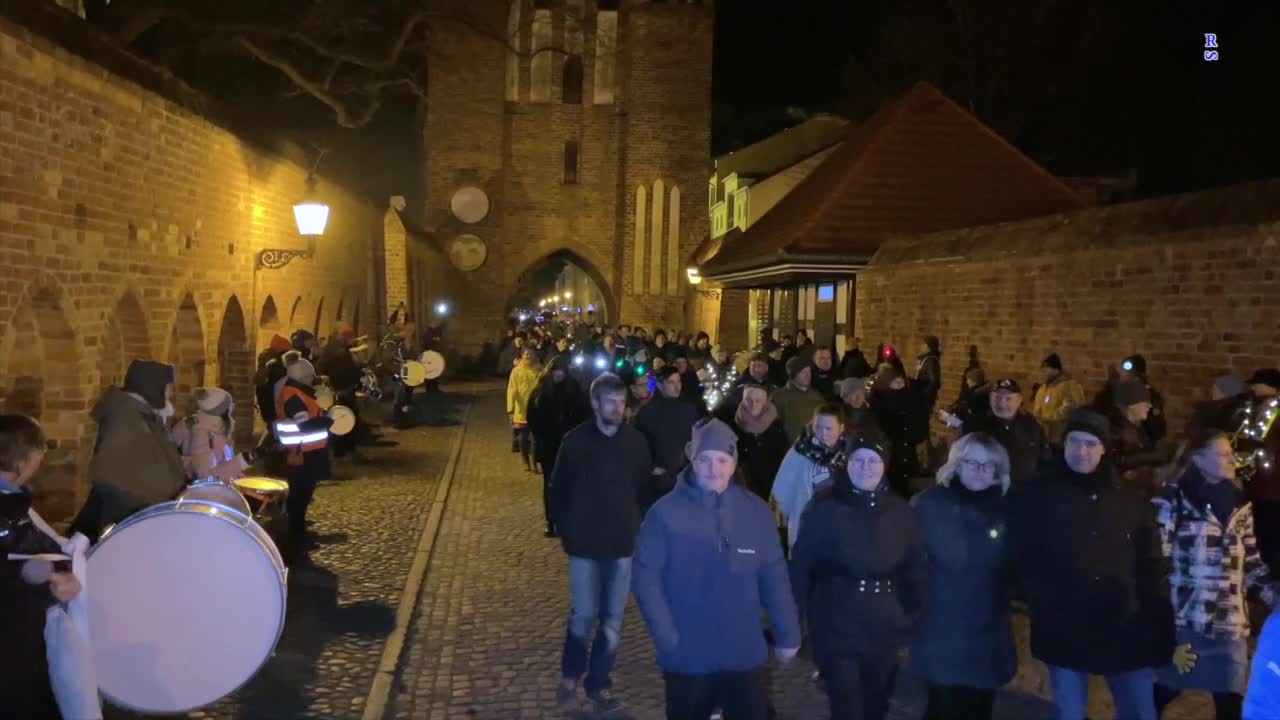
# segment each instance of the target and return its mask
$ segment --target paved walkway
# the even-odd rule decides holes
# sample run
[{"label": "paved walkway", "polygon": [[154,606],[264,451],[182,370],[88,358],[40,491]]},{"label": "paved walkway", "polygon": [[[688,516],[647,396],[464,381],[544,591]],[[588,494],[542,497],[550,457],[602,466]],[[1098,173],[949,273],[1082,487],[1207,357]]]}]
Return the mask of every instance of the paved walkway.
[{"label": "paved walkway", "polygon": [[[559,718],[553,703],[567,608],[568,582],[565,559],[558,542],[542,538],[541,479],[523,470],[518,457],[510,453],[509,431],[499,392],[480,395],[472,409],[454,479],[414,621],[409,633],[387,712],[387,718],[506,720],[514,718]],[[662,719],[661,680],[641,617],[632,602],[628,609],[615,679],[616,690],[628,706],[628,716],[639,720]],[[779,718],[813,720],[827,717],[825,698],[809,680],[813,665],[803,658],[787,668],[774,668],[771,684]],[[1027,659],[1011,689],[1000,695],[996,715],[1003,720],[1034,720],[1052,717],[1042,665]],[[919,681],[903,673],[891,717],[912,720],[923,716],[923,689]],[[1166,720],[1212,717],[1206,697],[1198,695],[1183,700],[1166,714]],[[1091,715],[1096,720],[1113,716],[1106,691],[1098,687]],[[1025,643],[1025,626],[1018,633]]]},{"label": "paved walkway", "polygon": [[[454,440],[463,426],[418,427],[401,433],[385,426],[382,446],[362,449],[369,462],[335,461],[334,479],[319,486],[310,514],[319,543],[311,554],[311,563],[290,568],[289,605],[285,629],[274,656],[246,687],[224,700],[188,717],[233,720],[359,719],[389,632],[419,537]],[[458,414],[471,397],[457,394],[449,397]]]}]

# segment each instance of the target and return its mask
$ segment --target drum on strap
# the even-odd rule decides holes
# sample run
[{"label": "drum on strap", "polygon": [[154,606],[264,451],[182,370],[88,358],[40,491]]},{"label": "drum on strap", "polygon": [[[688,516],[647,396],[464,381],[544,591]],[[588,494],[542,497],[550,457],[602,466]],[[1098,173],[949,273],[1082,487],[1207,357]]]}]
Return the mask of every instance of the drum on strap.
[{"label": "drum on strap", "polygon": [[419,361],[424,367],[426,372],[425,379],[432,380],[439,378],[445,370],[445,359],[439,352],[432,350],[427,350],[419,357]]},{"label": "drum on strap", "polygon": [[244,477],[234,481],[235,489],[249,501],[251,507],[256,506],[254,513],[255,517],[263,517],[279,513],[284,509],[284,501],[288,494],[289,487],[287,481],[266,477]]},{"label": "drum on strap", "polygon": [[327,417],[332,421],[329,431],[330,435],[342,436],[348,434],[354,430],[356,425],[356,415],[350,408],[340,405],[333,405],[326,413]]},{"label": "drum on strap", "polygon": [[211,503],[215,503],[246,515],[251,515],[251,509],[244,496],[234,487],[215,479],[208,479],[195,482],[189,485],[179,496],[179,500],[198,500]]},{"label": "drum on strap", "polygon": [[406,385],[410,387],[416,387],[422,384],[428,379],[427,374],[427,368],[420,362],[412,360],[406,360],[402,364],[399,376],[401,381]]},{"label": "drum on strap", "polygon": [[283,628],[286,610],[287,572],[278,550],[266,532],[250,518],[216,503],[186,499],[152,506],[111,527],[89,553],[87,598],[93,637],[92,649],[101,693],[116,705],[143,714],[179,714],[208,705],[237,690],[258,672],[274,650]]}]

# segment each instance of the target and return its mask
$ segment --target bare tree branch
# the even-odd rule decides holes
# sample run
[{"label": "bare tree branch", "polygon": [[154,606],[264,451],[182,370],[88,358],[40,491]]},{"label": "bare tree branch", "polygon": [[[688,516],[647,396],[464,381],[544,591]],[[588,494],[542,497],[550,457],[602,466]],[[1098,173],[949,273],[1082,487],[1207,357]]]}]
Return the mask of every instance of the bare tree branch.
[{"label": "bare tree branch", "polygon": [[247,37],[239,37],[238,41],[242,47],[261,62],[277,69],[308,94],[328,106],[334,111],[337,124],[342,127],[355,129],[367,125],[380,108],[384,99],[380,92],[369,93],[369,101],[364,110],[356,114],[338,97],[321,85],[309,79],[291,62],[259,47]]},{"label": "bare tree branch", "polygon": [[287,36],[292,40],[327,58],[376,71],[385,71],[394,68],[399,62],[402,54],[413,32],[427,17],[426,12],[417,12],[407,18],[395,41],[388,49],[384,57],[378,58],[363,57],[328,47],[302,32],[291,32]]}]

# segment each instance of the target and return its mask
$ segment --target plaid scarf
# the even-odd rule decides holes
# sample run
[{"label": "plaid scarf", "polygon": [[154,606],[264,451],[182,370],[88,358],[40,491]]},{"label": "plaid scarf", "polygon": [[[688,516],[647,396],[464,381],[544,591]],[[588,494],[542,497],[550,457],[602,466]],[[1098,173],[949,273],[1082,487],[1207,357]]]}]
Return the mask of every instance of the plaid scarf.
[{"label": "plaid scarf", "polygon": [[811,428],[806,426],[794,445],[794,450],[817,465],[833,468],[843,468],[847,460],[841,444],[837,444],[834,448],[827,447],[815,439]]}]

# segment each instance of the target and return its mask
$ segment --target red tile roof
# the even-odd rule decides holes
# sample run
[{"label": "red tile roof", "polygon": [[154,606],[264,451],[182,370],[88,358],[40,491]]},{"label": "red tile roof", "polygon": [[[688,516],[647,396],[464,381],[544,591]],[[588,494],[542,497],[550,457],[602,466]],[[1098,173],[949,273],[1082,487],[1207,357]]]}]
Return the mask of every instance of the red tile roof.
[{"label": "red tile roof", "polygon": [[869,259],[884,238],[1024,219],[1083,208],[1086,204],[1081,197],[931,85],[920,82],[907,93],[883,107],[866,122],[851,129],[842,145],[766,214],[739,236],[727,237],[719,252],[701,268],[704,276],[768,266],[788,258],[818,258],[857,261]]}]

